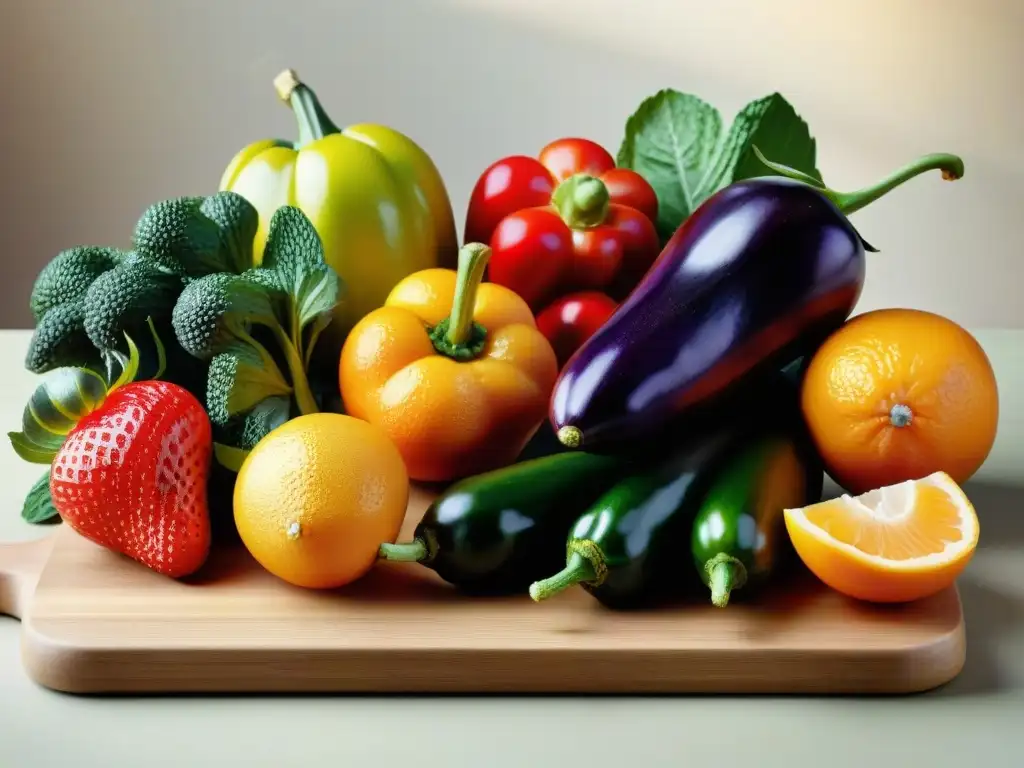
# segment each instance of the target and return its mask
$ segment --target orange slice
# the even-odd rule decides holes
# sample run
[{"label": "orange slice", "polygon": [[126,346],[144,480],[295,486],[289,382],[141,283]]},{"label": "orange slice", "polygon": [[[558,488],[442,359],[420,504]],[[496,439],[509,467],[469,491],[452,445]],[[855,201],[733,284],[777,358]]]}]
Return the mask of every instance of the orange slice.
[{"label": "orange slice", "polygon": [[807,567],[825,584],[850,597],[873,602],[907,602],[930,596],[951,585],[973,556],[979,536],[979,522],[973,506],[957,483],[946,472],[935,472],[923,478],[882,487],[857,496],[846,495],[804,507],[784,510],[785,524],[794,548]]}]

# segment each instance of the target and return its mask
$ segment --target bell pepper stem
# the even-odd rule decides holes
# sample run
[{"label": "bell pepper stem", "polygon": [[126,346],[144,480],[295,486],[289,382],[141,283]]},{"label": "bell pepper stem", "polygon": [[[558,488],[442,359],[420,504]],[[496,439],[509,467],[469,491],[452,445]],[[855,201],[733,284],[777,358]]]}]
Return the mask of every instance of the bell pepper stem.
[{"label": "bell pepper stem", "polygon": [[925,155],[900,168],[876,184],[851,193],[842,193],[829,189],[819,180],[807,174],[784,165],[767,160],[755,145],[752,150],[762,163],[780,175],[807,183],[817,188],[837,205],[844,214],[849,215],[865,207],[897,187],[921,174],[931,170],[940,170],[943,180],[958,180],[964,175],[964,163],[960,157],[946,153],[937,153]]},{"label": "bell pepper stem", "polygon": [[383,543],[379,547],[377,558],[397,562],[421,562],[428,556],[428,550],[424,541],[418,538],[408,543]]},{"label": "bell pepper stem", "polygon": [[465,344],[469,339],[473,321],[473,316],[478,290],[491,254],[491,249],[482,243],[468,243],[461,248],[458,255],[458,268],[456,286],[447,334],[448,341],[454,345]]},{"label": "bell pepper stem", "polygon": [[610,204],[610,195],[606,186],[601,180],[591,175],[580,173],[567,178],[558,185],[552,195],[552,203],[565,223],[572,229],[584,229],[599,226],[606,220]]},{"label": "bell pepper stem", "polygon": [[548,578],[533,583],[529,589],[530,597],[535,601],[539,602],[555,595],[574,585],[595,580],[597,576],[596,571],[591,562],[580,553],[574,552],[568,557],[566,567],[558,573]]},{"label": "bell pepper stem", "polygon": [[313,90],[300,81],[294,70],[288,69],[280,73],[274,80],[274,86],[279,98],[291,107],[297,121],[299,137],[294,146],[299,148],[311,142],[332,134],[340,133],[340,129],[326,114]]},{"label": "bell pepper stem", "polygon": [[746,582],[747,572],[745,566],[737,558],[721,553],[713,558],[705,565],[711,594],[711,602],[715,607],[723,608],[727,606],[733,590],[740,588]]}]

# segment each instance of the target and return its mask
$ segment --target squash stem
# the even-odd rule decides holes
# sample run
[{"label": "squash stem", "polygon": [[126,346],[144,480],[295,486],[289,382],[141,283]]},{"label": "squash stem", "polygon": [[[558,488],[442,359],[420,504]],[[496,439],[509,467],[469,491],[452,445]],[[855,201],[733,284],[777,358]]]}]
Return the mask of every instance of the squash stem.
[{"label": "squash stem", "polygon": [[424,541],[418,538],[409,543],[383,543],[379,547],[377,558],[395,562],[422,562],[428,556],[428,550]]},{"label": "squash stem", "polygon": [[275,89],[280,99],[291,107],[297,120],[299,137],[293,146],[297,149],[311,142],[332,134],[340,133],[340,129],[326,114],[313,90],[299,80],[294,70],[288,69],[279,74],[274,81]]},{"label": "squash stem", "polygon": [[568,558],[566,567],[558,573],[546,579],[536,582],[530,586],[529,591],[530,597],[537,602],[544,600],[574,585],[592,581],[598,577],[591,562],[580,554],[574,552]]}]

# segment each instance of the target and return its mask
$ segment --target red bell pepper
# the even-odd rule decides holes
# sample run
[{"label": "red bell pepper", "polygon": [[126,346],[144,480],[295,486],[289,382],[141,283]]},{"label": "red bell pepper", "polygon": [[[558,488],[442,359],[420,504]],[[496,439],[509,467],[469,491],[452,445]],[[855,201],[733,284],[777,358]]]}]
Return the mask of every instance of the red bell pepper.
[{"label": "red bell pepper", "polygon": [[536,319],[538,328],[551,344],[556,354],[559,367],[563,367],[575,351],[608,320],[617,308],[617,303],[605,294],[595,291],[584,291],[566,295],[557,299],[540,312]]},{"label": "red bell pepper", "polygon": [[659,203],[651,185],[630,169],[615,168],[614,158],[594,141],[568,137],[548,144],[536,158],[516,155],[495,162],[482,175],[472,191],[464,234],[465,241],[490,243],[489,279],[518,292],[536,313],[561,296],[580,290],[601,290],[617,301],[628,295],[657,257],[661,246],[654,224]]}]

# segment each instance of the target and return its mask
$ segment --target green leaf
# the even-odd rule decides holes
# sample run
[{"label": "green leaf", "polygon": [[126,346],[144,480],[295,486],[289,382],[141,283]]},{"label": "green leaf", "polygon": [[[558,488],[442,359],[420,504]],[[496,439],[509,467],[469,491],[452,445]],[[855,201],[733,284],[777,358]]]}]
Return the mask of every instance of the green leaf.
[{"label": "green leaf", "polygon": [[50,471],[48,471],[32,486],[25,499],[21,513],[22,519],[31,524],[59,523],[61,519],[58,512],[52,502],[49,485],[50,477]]},{"label": "green leaf", "polygon": [[723,121],[717,109],[696,96],[665,88],[644,101],[627,121],[624,138],[617,157],[617,165],[634,170],[646,178],[657,194],[659,205],[657,229],[663,240],[668,239],[690,214],[711,195],[735,181],[771,173],[752,151],[755,143],[768,156],[820,178],[815,166],[816,147],[806,124],[780,94],[776,93],[746,104],[723,137]]},{"label": "green leaf", "polygon": [[249,201],[237,193],[229,191],[221,191],[205,199],[200,207],[200,211],[218,226],[220,238],[221,261],[230,266],[233,272],[240,274],[253,266],[254,241],[259,222],[257,210]]},{"label": "green leaf", "polygon": [[248,455],[249,451],[221,443],[214,442],[214,456],[217,462],[230,471],[237,473]]},{"label": "green leaf", "polygon": [[325,261],[322,241],[309,219],[295,206],[282,206],[276,210],[270,221],[261,267],[275,272],[278,285],[290,296],[293,316],[298,322],[297,334],[311,322],[330,314],[338,303],[340,296],[340,281],[336,273]]},{"label": "green leaf", "polygon": [[293,390],[285,379],[270,354],[253,339],[250,343],[236,341],[223,352],[212,358],[207,376],[207,408],[211,421],[218,425],[225,425],[233,417],[248,411],[269,397],[278,396],[289,397]]},{"label": "green leaf", "polygon": [[723,145],[732,149],[727,154],[726,170],[731,167],[731,171],[717,181],[714,191],[736,181],[769,175],[763,163],[754,151],[755,146],[775,162],[786,165],[811,177],[820,185],[822,178],[816,166],[816,141],[811,135],[807,124],[797,113],[791,104],[780,93],[773,93],[744,107],[737,116]]},{"label": "green leaf", "polygon": [[291,402],[288,398],[276,396],[267,398],[261,402],[246,415],[241,429],[240,440],[240,446],[245,449],[251,449],[268,434],[289,420],[291,416]]},{"label": "green leaf", "polygon": [[9,432],[8,436],[13,447],[18,456],[27,462],[38,464],[51,464],[56,451],[51,451],[36,445],[27,440],[22,433]]}]

